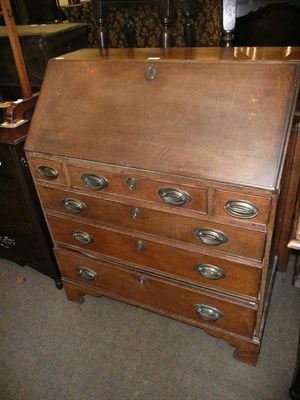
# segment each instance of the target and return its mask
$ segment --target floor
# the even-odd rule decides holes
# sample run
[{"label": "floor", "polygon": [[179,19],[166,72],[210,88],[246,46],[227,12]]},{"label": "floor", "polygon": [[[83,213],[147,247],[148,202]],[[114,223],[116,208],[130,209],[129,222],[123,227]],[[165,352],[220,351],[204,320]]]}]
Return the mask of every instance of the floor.
[{"label": "floor", "polygon": [[[254,367],[235,360],[232,356],[233,348],[223,341],[208,336],[201,330],[146,311],[111,300],[103,297],[99,299],[87,296],[82,306],[68,301],[63,290],[58,290],[50,279],[29,267],[21,267],[9,261],[0,259],[0,400],[7,400],[216,400],[289,400],[288,392],[295,366],[300,316],[300,290],[292,286],[292,264],[286,273],[277,272],[258,365]],[[20,277],[25,279],[24,283],[17,283]]]}]

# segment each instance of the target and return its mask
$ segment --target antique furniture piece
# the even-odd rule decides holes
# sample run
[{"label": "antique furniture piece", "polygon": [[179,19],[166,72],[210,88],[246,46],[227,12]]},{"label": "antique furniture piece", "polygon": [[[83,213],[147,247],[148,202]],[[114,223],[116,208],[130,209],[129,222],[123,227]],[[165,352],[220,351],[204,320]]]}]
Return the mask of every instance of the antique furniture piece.
[{"label": "antique furniture piece", "polygon": [[290,229],[292,214],[284,212],[287,198],[296,198],[290,181],[299,179],[299,163],[294,151],[297,138],[294,118],[299,80],[298,49],[262,48],[254,52],[224,47],[220,48],[173,48],[167,52],[160,49],[109,49],[107,59],[101,58],[97,49],[81,50],[50,61],[25,146],[30,167],[55,245],[55,251],[68,299],[81,303],[84,295],[106,296],[138,306],[204,329],[209,334],[223,339],[236,348],[235,357],[254,365],[257,361],[276,267],[282,265],[281,248],[287,244],[281,232]]},{"label": "antique furniture piece", "polygon": [[[27,69],[30,85],[33,91],[39,91],[44,75],[48,60],[59,55],[82,48],[87,47],[87,24],[79,23],[65,23],[61,24],[38,25],[34,26],[26,25],[16,27],[18,33],[23,55]],[[0,92],[7,98],[12,95],[14,99],[22,97],[16,68],[8,36],[7,28],[4,26],[0,26]]]},{"label": "antique furniture piece", "polygon": [[1,107],[3,120],[0,121],[0,197],[1,201],[0,214],[0,257],[9,259],[21,265],[26,264],[51,277],[55,282],[58,288],[62,287],[60,275],[53,252],[53,246],[34,186],[23,149],[24,144],[30,123],[31,116],[38,97],[38,93],[32,94],[24,59],[9,2],[8,0],[0,0],[1,9],[7,28],[8,36],[22,92],[23,98],[15,102],[6,102],[5,107]]},{"label": "antique furniture piece", "polygon": [[1,199],[0,218],[0,258],[10,259],[20,265],[27,265],[52,278],[58,288],[62,287],[60,276],[56,261],[53,254],[51,240],[43,215],[23,149],[30,121],[29,121],[15,128],[0,127],[0,195]]}]

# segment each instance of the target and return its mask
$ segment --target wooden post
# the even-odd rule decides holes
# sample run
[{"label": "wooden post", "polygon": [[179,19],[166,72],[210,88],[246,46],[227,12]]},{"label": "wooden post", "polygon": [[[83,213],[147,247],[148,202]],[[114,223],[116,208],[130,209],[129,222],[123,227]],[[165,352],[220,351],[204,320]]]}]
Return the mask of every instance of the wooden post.
[{"label": "wooden post", "polygon": [[0,0],[0,4],[6,27],[7,27],[8,35],[14,58],[21,87],[24,98],[28,98],[32,96],[31,88],[29,82],[27,71],[23,55],[13,15],[9,0]]}]

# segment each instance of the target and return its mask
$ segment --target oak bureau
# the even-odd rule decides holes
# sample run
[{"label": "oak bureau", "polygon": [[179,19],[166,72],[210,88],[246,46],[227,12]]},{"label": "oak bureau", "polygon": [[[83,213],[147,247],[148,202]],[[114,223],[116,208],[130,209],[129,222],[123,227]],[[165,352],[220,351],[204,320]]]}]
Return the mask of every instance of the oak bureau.
[{"label": "oak bureau", "polygon": [[25,146],[29,165],[55,246],[55,253],[68,299],[82,303],[84,295],[106,296],[135,305],[204,329],[208,334],[223,339],[236,349],[234,354],[237,359],[256,365],[258,357],[276,268],[284,269],[288,236],[293,210],[285,206],[288,201],[292,204],[296,196],[295,181],[299,179],[299,157],[295,152],[299,129],[299,115],[296,111],[299,79],[299,48],[172,48],[168,52],[158,49],[109,49],[107,58],[101,58],[97,49],[81,50],[50,60]]}]

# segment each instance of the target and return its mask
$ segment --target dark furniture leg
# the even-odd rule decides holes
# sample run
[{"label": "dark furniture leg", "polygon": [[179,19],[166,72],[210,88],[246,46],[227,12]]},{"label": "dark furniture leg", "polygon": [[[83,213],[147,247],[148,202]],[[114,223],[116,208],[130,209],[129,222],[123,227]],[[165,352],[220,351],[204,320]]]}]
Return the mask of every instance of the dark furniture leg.
[{"label": "dark furniture leg", "polygon": [[290,398],[293,400],[300,400],[300,331],[299,333],[298,349],[297,356],[296,368],[295,370],[293,379],[292,384],[289,391]]}]

